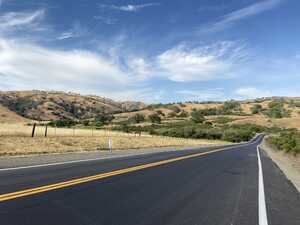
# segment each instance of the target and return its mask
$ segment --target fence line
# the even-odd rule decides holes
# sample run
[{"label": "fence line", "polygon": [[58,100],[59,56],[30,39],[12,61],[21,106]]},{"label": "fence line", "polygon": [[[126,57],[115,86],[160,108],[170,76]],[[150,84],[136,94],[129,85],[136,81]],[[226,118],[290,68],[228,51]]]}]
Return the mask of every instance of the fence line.
[{"label": "fence line", "polygon": [[39,126],[35,124],[28,126],[20,124],[3,124],[0,127],[0,136],[16,136],[49,137],[96,137],[120,136],[129,137],[136,137],[140,136],[145,137],[151,137],[153,136],[146,133],[136,134],[138,133],[127,133],[119,131],[114,131],[106,129],[96,129],[93,127],[88,129],[82,128],[62,128],[46,126]]}]

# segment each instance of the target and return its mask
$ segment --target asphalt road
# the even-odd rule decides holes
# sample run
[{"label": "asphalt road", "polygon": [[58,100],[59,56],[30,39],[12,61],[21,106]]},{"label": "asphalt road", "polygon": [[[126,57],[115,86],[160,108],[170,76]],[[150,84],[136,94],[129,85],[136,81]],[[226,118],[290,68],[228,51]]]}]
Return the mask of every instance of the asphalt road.
[{"label": "asphalt road", "polygon": [[262,204],[266,206],[266,216],[269,225],[300,225],[300,198],[299,193],[270,159],[260,150],[260,154],[263,176],[263,183],[265,198],[262,203],[259,199],[259,177],[257,147],[262,137],[260,136],[250,143],[216,150],[206,149],[167,152],[125,157],[43,167],[28,168],[15,170],[0,171],[0,224],[7,225],[99,225],[166,225],[170,224],[181,225],[252,225],[259,224],[260,210]]}]

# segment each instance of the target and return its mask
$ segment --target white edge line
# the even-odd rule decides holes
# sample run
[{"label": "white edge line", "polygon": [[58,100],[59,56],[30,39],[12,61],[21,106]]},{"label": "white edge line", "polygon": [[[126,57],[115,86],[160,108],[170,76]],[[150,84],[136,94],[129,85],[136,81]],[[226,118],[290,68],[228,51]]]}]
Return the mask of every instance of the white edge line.
[{"label": "white edge line", "polygon": [[260,155],[259,146],[257,146],[258,168],[258,177],[259,175],[258,182],[258,211],[259,221],[259,225],[268,225],[267,213],[266,206],[265,197],[264,184],[262,166],[261,159]]},{"label": "white edge line", "polygon": [[[4,168],[0,169],[0,172],[5,171],[11,171],[15,170],[26,169],[42,167],[46,167],[59,165],[63,165],[77,163],[85,162],[102,160],[105,159],[122,158],[130,156],[140,155],[156,153],[160,153],[158,152],[151,152],[149,153],[142,153],[134,154],[136,153],[131,154],[115,156],[109,156],[89,159],[77,160],[68,161],[62,162],[52,163],[42,164],[27,166],[16,167],[8,168]],[[233,149],[242,146],[246,146],[253,143],[250,140],[250,143],[243,144],[239,145],[238,146],[221,148],[220,150],[224,149],[233,148]],[[171,151],[167,151],[165,152],[169,152]]]}]

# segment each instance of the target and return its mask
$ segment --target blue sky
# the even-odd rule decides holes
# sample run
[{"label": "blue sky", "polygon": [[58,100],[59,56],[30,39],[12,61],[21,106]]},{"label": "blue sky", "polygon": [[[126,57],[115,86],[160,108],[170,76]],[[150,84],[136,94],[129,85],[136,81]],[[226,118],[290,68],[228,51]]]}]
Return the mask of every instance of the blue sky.
[{"label": "blue sky", "polygon": [[146,0],[59,0],[0,0],[0,90],[28,90],[33,89],[70,91],[85,94],[96,94],[119,100],[139,100],[147,102],[169,102],[194,100],[205,101],[210,100],[243,99],[267,96],[299,96],[300,84],[300,2],[296,0],[163,0],[158,1]]}]

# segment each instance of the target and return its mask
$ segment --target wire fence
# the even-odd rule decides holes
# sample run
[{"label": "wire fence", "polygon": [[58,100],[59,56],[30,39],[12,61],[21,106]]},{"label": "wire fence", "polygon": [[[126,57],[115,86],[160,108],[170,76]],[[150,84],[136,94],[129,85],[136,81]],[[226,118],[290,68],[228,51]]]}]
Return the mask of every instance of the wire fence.
[{"label": "wire fence", "polygon": [[127,133],[119,131],[114,131],[106,129],[97,129],[92,127],[88,128],[64,128],[52,127],[44,125],[45,126],[36,125],[34,128],[34,125],[12,124],[2,124],[0,128],[0,136],[18,136],[27,137],[31,136],[36,137],[100,137],[114,137],[118,136],[127,137],[151,137],[153,136],[146,133]]}]

